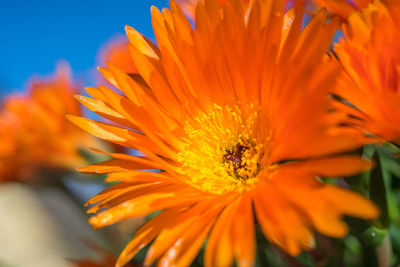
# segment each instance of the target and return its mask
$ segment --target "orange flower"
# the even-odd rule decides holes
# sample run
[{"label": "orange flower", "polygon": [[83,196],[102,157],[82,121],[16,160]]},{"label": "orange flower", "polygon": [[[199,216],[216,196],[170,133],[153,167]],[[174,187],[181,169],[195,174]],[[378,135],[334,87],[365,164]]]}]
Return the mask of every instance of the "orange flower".
[{"label": "orange flower", "polygon": [[[356,130],[340,126],[345,114],[328,111],[328,92],[332,89],[338,72],[337,65],[322,62],[337,24],[325,24],[326,12],[322,11],[302,30],[302,10],[291,10],[284,16],[285,2],[277,0],[256,1],[248,14],[241,1],[229,0],[222,9],[215,0],[208,0],[197,5],[196,30],[192,27],[176,3],[171,0],[171,11],[152,9],[153,25],[159,48],[147,41],[131,27],[126,28],[131,53],[141,78],[131,77],[109,63],[108,69],[99,69],[124,95],[119,94],[103,86],[86,89],[93,98],[78,97],[84,105],[106,118],[119,123],[118,127],[75,116],[69,117],[73,122],[95,136],[142,152],[142,157],[118,153],[110,154],[114,159],[79,169],[88,173],[108,173],[108,181],[122,181],[91,199],[88,204],[98,203],[89,209],[90,214],[100,212],[89,220],[96,229],[133,217],[146,215],[156,211],[164,211],[141,227],[121,254],[116,266],[121,266],[155,238],[146,256],[145,265],[150,265],[158,258],[161,265],[186,266],[190,264],[209,234],[205,255],[205,266],[227,266],[236,258],[239,266],[254,265],[255,249],[254,221],[255,217],[269,241],[279,246],[291,255],[295,255],[314,246],[313,229],[329,236],[342,237],[347,233],[347,226],[340,220],[343,214],[372,219],[378,215],[376,207],[366,199],[352,192],[322,183],[317,177],[350,175],[366,170],[370,164],[356,156],[338,154],[358,147],[364,138]],[[150,172],[157,168],[162,172]]]},{"label": "orange flower", "polygon": [[[344,28],[345,39],[341,40],[334,48],[345,72],[337,88],[337,93],[359,109],[349,111],[355,116],[362,120],[353,120],[354,124],[361,127],[367,131],[385,139],[400,144],[400,138],[400,37],[400,2],[388,2],[387,7],[377,0],[362,11],[352,14]],[[342,106],[347,109],[347,106]]]},{"label": "orange flower", "polygon": [[17,180],[32,181],[36,176],[38,171],[44,169],[72,168],[84,164],[83,159],[78,152],[78,148],[94,143],[94,138],[82,132],[65,118],[66,114],[81,115],[81,110],[74,98],[76,87],[70,82],[70,71],[68,66],[59,64],[55,77],[49,80],[35,79],[30,84],[29,93],[25,95],[17,94],[9,96],[4,102],[0,117],[0,181]]}]

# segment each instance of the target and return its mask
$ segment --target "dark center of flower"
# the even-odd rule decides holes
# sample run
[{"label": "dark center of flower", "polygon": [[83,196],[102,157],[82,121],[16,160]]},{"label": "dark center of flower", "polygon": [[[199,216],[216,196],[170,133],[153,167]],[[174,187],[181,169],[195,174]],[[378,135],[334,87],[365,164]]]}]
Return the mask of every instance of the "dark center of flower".
[{"label": "dark center of flower", "polygon": [[259,156],[258,149],[255,145],[245,142],[240,141],[240,142],[233,146],[225,150],[225,153],[223,157],[223,163],[228,174],[240,180],[244,181],[257,175],[260,167],[259,162]]},{"label": "dark center of flower", "polygon": [[248,148],[248,147],[240,145],[241,144],[236,144],[233,148],[227,149],[225,154],[224,157],[225,161],[231,162],[235,171],[237,171],[238,168],[244,167],[242,164],[242,157],[244,153]]}]

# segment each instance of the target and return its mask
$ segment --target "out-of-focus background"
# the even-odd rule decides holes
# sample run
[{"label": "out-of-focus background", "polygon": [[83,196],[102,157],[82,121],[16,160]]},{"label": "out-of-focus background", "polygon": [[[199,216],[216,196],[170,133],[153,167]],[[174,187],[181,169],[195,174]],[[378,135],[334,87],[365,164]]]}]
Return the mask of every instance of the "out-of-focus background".
[{"label": "out-of-focus background", "polygon": [[93,85],[94,76],[97,75],[95,70],[97,53],[103,44],[116,35],[124,35],[124,25],[130,25],[146,36],[153,40],[153,35],[150,12],[150,7],[153,5],[159,8],[168,7],[169,0],[134,0],[112,1],[80,1],[76,0],[64,1],[28,1],[16,0],[14,1],[2,1],[0,11],[0,91],[2,95],[12,90],[22,89],[33,73],[44,74],[52,72],[56,61],[62,58],[69,62],[75,74],[79,79],[83,79],[86,85]]},{"label": "out-of-focus background", "polygon": [[[130,25],[154,42],[154,37],[151,22],[150,9],[152,5],[162,8],[168,6],[168,0],[93,1],[79,1],[75,0],[65,1],[2,1],[0,11],[0,96],[5,97],[12,93],[26,90],[30,79],[36,75],[47,76],[54,73],[56,62],[63,58],[70,64],[74,78],[83,86],[92,86],[100,81],[96,66],[100,64],[99,51],[111,40],[124,35],[124,25]],[[6,266],[15,267],[25,266],[30,267],[44,267],[75,266],[75,262],[82,259],[97,260],[103,264],[98,266],[109,266],[103,259],[117,254],[127,241],[122,238],[127,233],[133,233],[140,221],[136,220],[100,231],[93,231],[88,223],[83,203],[103,189],[104,185],[88,178],[88,182],[78,182],[67,177],[63,182],[69,192],[64,188],[33,185],[28,183],[8,182],[0,185],[0,267]]]}]

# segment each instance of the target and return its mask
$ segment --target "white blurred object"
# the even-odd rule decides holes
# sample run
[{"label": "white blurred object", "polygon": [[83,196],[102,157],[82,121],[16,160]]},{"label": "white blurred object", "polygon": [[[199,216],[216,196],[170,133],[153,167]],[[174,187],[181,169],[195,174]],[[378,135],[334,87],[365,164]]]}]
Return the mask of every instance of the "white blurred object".
[{"label": "white blurred object", "polygon": [[93,258],[92,254],[82,241],[89,239],[101,243],[101,241],[92,229],[87,223],[87,219],[78,205],[74,202],[61,190],[52,187],[40,188],[33,188],[29,186],[15,183],[0,184],[0,265],[7,264],[11,266],[24,267],[64,267],[75,266],[68,260],[72,259]]}]

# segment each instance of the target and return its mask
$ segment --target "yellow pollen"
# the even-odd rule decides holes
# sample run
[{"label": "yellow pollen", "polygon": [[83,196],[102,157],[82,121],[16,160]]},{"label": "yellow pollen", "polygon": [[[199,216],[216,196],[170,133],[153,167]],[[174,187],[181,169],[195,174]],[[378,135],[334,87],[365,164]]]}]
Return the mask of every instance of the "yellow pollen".
[{"label": "yellow pollen", "polygon": [[252,105],[248,105],[243,111],[237,106],[222,106],[214,105],[206,112],[202,112],[193,118],[185,122],[185,129],[186,136],[177,147],[180,151],[177,155],[177,161],[181,163],[180,173],[186,182],[199,189],[210,193],[219,194],[231,191],[241,191],[255,183],[257,180],[257,175],[262,168],[260,163],[263,155],[263,145],[256,142],[259,140],[255,127],[257,123],[259,111]]}]

